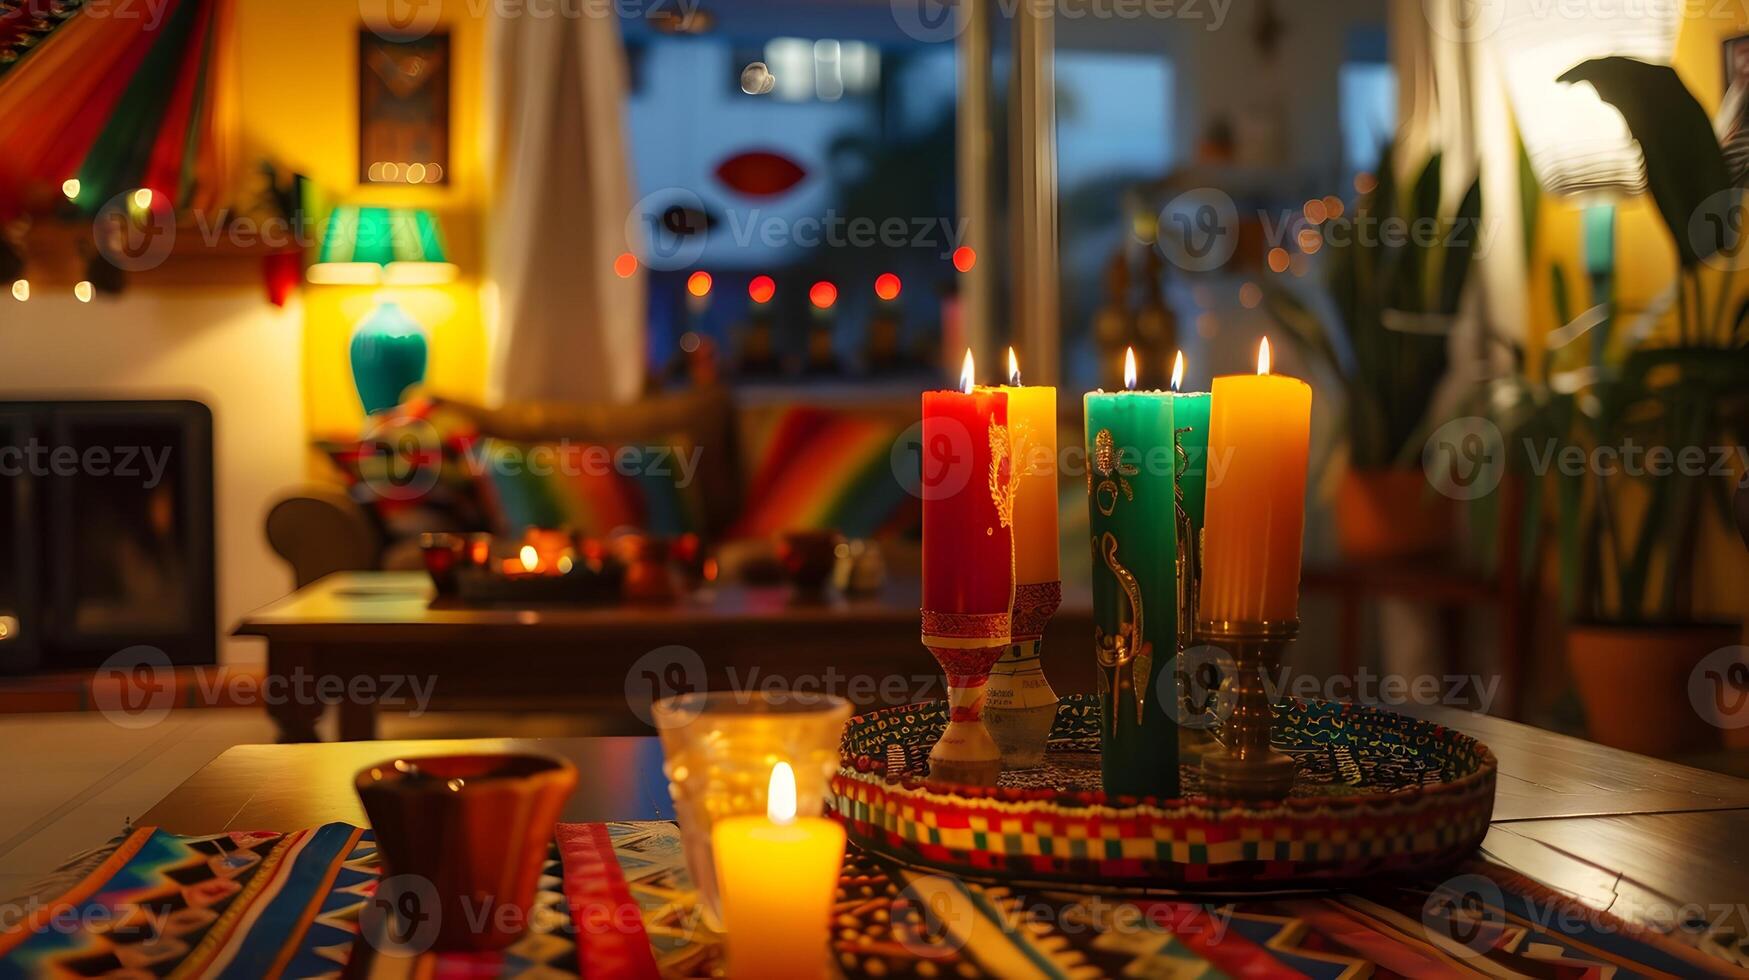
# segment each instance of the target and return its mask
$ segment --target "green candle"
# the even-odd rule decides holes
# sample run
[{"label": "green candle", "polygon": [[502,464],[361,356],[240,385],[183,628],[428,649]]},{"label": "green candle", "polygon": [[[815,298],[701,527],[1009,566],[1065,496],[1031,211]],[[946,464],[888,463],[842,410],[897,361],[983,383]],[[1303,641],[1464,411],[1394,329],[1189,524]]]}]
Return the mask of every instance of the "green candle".
[{"label": "green candle", "polygon": [[[1170,669],[1176,651],[1177,611],[1174,428],[1174,401],[1170,392],[1098,392],[1085,395],[1096,638],[1102,710],[1102,778],[1107,794],[1172,797],[1179,793],[1178,731],[1161,691],[1160,674]],[[1126,366],[1126,382],[1134,387],[1133,351]],[[1167,697],[1176,697],[1173,684],[1166,684]]]},{"label": "green candle", "polygon": [[1185,454],[1176,475],[1185,500],[1185,508],[1195,531],[1200,533],[1204,525],[1207,484],[1209,426],[1212,397],[1208,392],[1180,392],[1184,370],[1183,354],[1179,351],[1175,361],[1172,384],[1174,395],[1174,417],[1178,441]]}]

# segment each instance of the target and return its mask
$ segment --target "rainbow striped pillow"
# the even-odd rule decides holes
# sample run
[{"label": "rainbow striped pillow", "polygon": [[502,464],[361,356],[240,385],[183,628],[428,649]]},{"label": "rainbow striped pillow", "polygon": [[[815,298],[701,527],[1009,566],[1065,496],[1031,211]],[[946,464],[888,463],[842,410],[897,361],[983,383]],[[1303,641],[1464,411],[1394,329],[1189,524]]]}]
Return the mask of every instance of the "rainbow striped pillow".
[{"label": "rainbow striped pillow", "polygon": [[892,470],[891,451],[906,427],[901,420],[866,412],[810,406],[788,407],[751,442],[749,457],[755,461],[741,518],[732,526],[731,537],[765,537],[788,530],[835,529],[852,538],[911,533],[920,525],[920,506]]},{"label": "rainbow striped pillow", "polygon": [[[672,462],[646,467],[620,465],[615,447],[573,442],[520,443],[491,438],[480,441],[472,461],[495,515],[499,532],[515,535],[530,527],[567,529],[598,538],[620,529],[635,529],[662,536],[701,532],[705,524],[702,503],[696,484],[683,479]],[[686,453],[687,440],[671,440],[670,453]]]}]

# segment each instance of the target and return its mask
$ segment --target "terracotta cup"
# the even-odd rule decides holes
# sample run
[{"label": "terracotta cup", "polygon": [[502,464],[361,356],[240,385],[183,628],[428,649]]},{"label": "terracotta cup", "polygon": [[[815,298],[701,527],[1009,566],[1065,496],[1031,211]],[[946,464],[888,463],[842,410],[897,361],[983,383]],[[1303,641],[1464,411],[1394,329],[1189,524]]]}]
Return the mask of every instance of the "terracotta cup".
[{"label": "terracotta cup", "polygon": [[563,805],[578,783],[577,771],[569,762],[535,755],[483,754],[401,758],[366,768],[355,776],[355,785],[375,832],[385,880],[404,875],[412,894],[433,897],[438,908],[397,911],[436,922],[431,948],[446,950],[490,950],[511,944],[529,927],[538,881]]}]

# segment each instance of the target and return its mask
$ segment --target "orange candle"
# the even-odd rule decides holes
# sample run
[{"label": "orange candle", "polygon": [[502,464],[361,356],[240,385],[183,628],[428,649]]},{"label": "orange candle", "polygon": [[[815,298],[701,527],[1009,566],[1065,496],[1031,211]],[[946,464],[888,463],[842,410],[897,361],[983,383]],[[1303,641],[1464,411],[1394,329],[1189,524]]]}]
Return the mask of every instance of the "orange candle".
[{"label": "orange candle", "polygon": [[1207,496],[1199,619],[1253,623],[1297,620],[1312,391],[1303,380],[1269,374],[1269,346],[1266,338],[1260,346],[1257,375],[1224,376],[1214,380],[1208,454]]},{"label": "orange candle", "polygon": [[1059,568],[1056,387],[1050,386],[1022,386],[1017,359],[1012,348],[1008,349],[1010,384],[1000,388],[1007,395],[1008,417],[1016,485],[1013,528],[1016,585],[1058,582]]}]

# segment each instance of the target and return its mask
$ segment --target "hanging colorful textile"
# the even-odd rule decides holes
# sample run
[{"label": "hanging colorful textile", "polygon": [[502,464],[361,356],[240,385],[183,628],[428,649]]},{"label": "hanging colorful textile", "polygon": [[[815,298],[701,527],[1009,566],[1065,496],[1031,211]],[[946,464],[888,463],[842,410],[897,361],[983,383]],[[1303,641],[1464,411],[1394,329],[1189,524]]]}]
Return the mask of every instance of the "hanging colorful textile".
[{"label": "hanging colorful textile", "polygon": [[233,87],[225,82],[232,56],[233,0],[169,0],[137,7],[140,16],[119,17],[112,8],[85,5],[83,0],[55,0],[46,4],[28,4],[0,16],[0,147],[0,220],[64,208],[69,177],[79,181],[71,205],[79,215],[92,216],[118,197],[145,188],[170,206],[209,208],[221,203],[228,185],[233,125],[229,103]]}]

